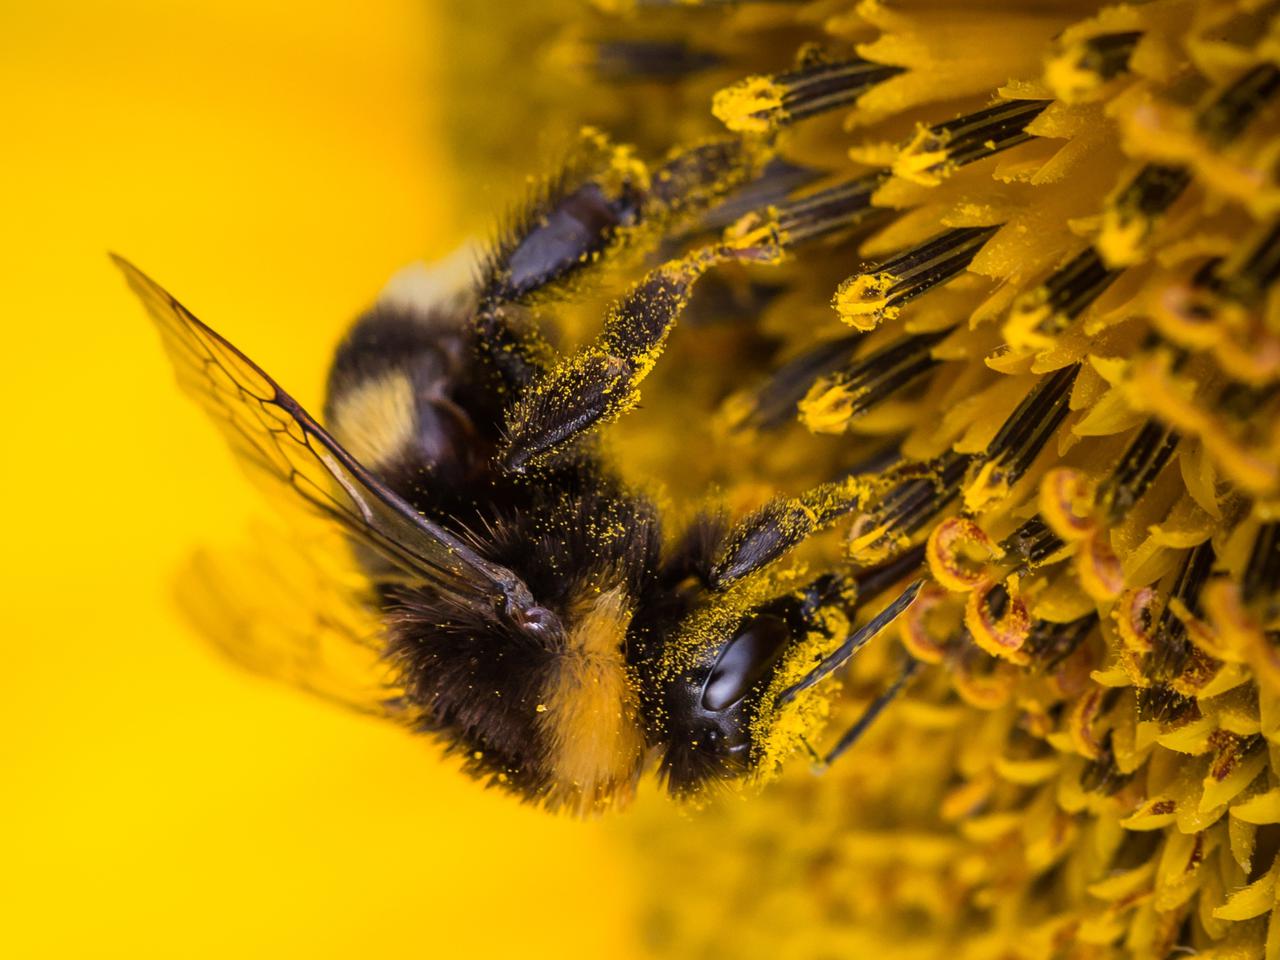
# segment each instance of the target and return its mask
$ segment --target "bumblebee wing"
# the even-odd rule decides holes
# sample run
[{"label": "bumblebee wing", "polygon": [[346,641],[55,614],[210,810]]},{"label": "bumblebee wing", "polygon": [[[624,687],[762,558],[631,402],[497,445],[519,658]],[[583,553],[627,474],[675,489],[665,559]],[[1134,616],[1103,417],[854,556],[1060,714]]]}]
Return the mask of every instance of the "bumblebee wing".
[{"label": "bumblebee wing", "polygon": [[227,658],[251,672],[286,683],[362,713],[409,722],[413,713],[404,706],[393,668],[383,659],[382,625],[367,584],[352,570],[344,571],[333,565],[346,556],[343,543],[306,542],[264,529],[256,529],[253,550],[202,551],[192,556],[178,583],[177,601],[188,622]]},{"label": "bumblebee wing", "polygon": [[295,498],[320,515],[333,520],[404,573],[410,583],[421,584],[488,613],[500,609],[517,617],[535,607],[526,585],[510,570],[489,562],[447,530],[423,516],[371,474],[255,363],[189,312],[176,299],[125,259],[112,255],[133,290],[139,296],[158,327],[182,388],[211,415],[243,462],[294,490]]}]

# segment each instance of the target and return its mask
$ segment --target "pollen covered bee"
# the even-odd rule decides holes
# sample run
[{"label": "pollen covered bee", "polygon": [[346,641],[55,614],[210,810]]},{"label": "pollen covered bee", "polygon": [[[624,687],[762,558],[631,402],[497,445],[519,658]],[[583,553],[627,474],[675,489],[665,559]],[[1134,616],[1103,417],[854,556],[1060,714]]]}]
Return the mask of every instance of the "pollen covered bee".
[{"label": "pollen covered bee", "polygon": [[[870,473],[842,478],[799,497],[774,500],[733,526],[707,513],[673,535],[649,496],[621,481],[595,441],[595,430],[626,413],[701,275],[720,264],[769,262],[780,256],[777,237],[764,230],[700,243],[698,227],[714,209],[768,198],[770,149],[738,138],[704,143],[649,167],[596,137],[493,246],[470,289],[425,307],[383,303],[360,317],[338,348],[330,371],[322,425],[255,364],[129,263],[118,263],[156,322],[183,387],[206,407],[251,470],[288,494],[290,503],[340,528],[362,575],[344,578],[319,554],[302,557],[316,573],[299,591],[316,613],[277,624],[245,610],[234,576],[267,583],[274,577],[266,552],[230,571],[204,570],[214,606],[224,607],[218,643],[247,665],[434,737],[463,757],[466,771],[549,808],[589,812],[625,802],[650,764],[677,797],[758,773],[795,748],[806,698],[795,696],[831,671],[910,602],[910,589],[856,634],[847,629],[858,603],[904,579],[921,560],[918,551],[858,574],[804,577],[776,569],[789,549],[854,507]],[[608,262],[689,240],[689,250],[653,268],[610,306],[597,338],[558,358],[527,304]]]}]

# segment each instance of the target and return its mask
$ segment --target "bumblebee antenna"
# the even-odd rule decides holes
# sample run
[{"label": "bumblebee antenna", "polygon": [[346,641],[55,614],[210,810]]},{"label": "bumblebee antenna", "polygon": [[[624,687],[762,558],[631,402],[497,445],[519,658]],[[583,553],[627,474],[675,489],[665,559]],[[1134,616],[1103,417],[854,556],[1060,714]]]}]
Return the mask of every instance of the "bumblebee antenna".
[{"label": "bumblebee antenna", "polygon": [[821,763],[823,768],[829,767],[856,742],[878,717],[888,704],[893,701],[904,688],[920,666],[920,661],[909,657],[907,662],[899,676],[889,688],[882,693],[869,705],[858,719],[824,757]]},{"label": "bumblebee antenna", "polygon": [[860,649],[873,639],[905,610],[915,598],[926,580],[922,578],[913,582],[892,602],[828,656],[806,676],[780,694],[776,702],[778,706],[786,705],[802,692],[812,687],[850,660]]}]

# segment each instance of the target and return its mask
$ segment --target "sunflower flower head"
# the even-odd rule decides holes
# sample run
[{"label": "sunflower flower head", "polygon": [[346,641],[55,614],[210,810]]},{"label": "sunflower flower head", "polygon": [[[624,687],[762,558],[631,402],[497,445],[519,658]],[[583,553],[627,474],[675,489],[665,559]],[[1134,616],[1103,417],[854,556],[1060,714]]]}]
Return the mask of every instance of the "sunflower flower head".
[{"label": "sunflower flower head", "polygon": [[[781,250],[780,264],[743,266],[731,277],[753,333],[728,335],[692,311],[686,359],[719,407],[690,480],[720,482],[731,509],[752,510],[778,485],[828,482],[862,457],[883,456],[825,560],[860,571],[921,549],[927,580],[891,634],[868,647],[777,743],[779,778],[756,796],[679,821],[653,803],[639,814],[654,952],[690,956],[1079,957],[1280,957],[1280,204],[1280,16],[1273,5],[1243,0],[1168,0],[1107,6],[1092,1],[699,3],[636,0],[601,6],[569,27],[582,87],[602,91],[586,118],[615,127],[634,115],[637,141],[669,145],[732,132],[766,145],[774,164],[811,172],[809,181],[718,225],[728,243],[766,233]],[[838,730],[894,681],[906,655],[925,666],[856,748],[820,775],[781,757]],[[688,430],[688,393],[667,408],[655,388],[652,437]],[[646,466],[661,458],[640,432],[623,440]]]}]

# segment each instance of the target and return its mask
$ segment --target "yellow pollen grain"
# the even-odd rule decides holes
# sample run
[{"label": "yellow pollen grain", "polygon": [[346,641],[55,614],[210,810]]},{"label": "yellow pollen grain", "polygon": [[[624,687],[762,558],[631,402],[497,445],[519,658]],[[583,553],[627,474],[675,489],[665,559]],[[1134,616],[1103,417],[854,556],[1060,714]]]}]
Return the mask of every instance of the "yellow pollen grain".
[{"label": "yellow pollen grain", "polygon": [[896,318],[901,307],[889,305],[889,291],[900,282],[898,277],[888,272],[877,272],[850,277],[840,285],[834,298],[833,305],[838,315],[843,322],[858,330],[867,331],[875,329],[882,321]]},{"label": "yellow pollen grain", "polygon": [[731,131],[746,133],[765,133],[774,129],[786,118],[783,104],[784,88],[769,76],[753,76],[717,92],[713,97],[712,112]]},{"label": "yellow pollen grain", "polygon": [[981,466],[971,482],[962,489],[962,496],[966,509],[972,512],[978,512],[1007,497],[1011,486],[1004,474],[1002,465],[996,461],[987,461]]},{"label": "yellow pollen grain", "polygon": [[1085,48],[1083,44],[1075,44],[1062,53],[1050,59],[1046,64],[1044,78],[1046,83],[1051,87],[1058,98],[1067,103],[1078,103],[1101,86],[1101,79],[1098,74],[1082,66],[1081,63]]},{"label": "yellow pollen grain", "polygon": [[1139,214],[1111,207],[1102,214],[1101,230],[1094,244],[1107,267],[1114,268],[1129,266],[1139,262],[1143,256],[1143,243],[1153,227],[1150,219]]},{"label": "yellow pollen grain", "polygon": [[799,407],[801,421],[812,431],[818,433],[843,433],[847,427],[852,409],[858,393],[843,385],[819,381],[801,401]]},{"label": "yellow pollen grain", "polygon": [[891,172],[898,178],[920,186],[937,187],[952,172],[945,143],[939,136],[926,126],[920,125],[912,139],[896,150],[891,163]]},{"label": "yellow pollen grain", "polygon": [[1021,352],[1046,350],[1054,345],[1055,338],[1042,332],[1043,328],[1049,325],[1055,314],[1047,301],[1048,293],[1042,286],[1020,297],[1011,308],[1003,329],[1005,340],[1014,351]]}]

